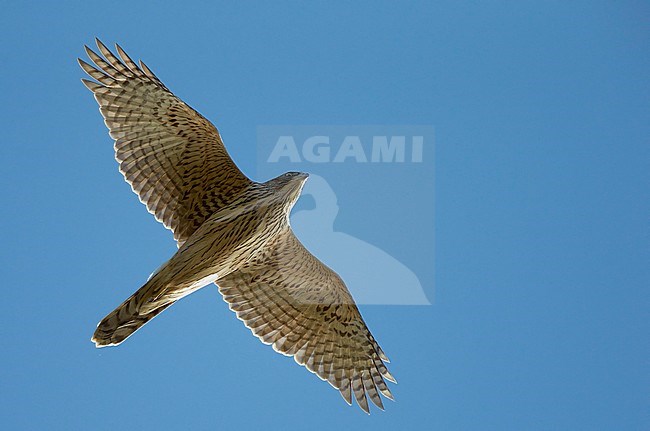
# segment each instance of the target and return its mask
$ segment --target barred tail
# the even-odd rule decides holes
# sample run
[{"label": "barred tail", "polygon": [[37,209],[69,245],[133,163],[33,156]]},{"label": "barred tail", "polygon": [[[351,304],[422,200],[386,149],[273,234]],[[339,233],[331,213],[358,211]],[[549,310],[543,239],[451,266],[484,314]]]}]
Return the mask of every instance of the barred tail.
[{"label": "barred tail", "polygon": [[99,324],[91,340],[95,343],[97,348],[107,346],[118,345],[146,323],[173,303],[172,301],[150,311],[142,312],[137,296],[136,292],[102,320]]}]

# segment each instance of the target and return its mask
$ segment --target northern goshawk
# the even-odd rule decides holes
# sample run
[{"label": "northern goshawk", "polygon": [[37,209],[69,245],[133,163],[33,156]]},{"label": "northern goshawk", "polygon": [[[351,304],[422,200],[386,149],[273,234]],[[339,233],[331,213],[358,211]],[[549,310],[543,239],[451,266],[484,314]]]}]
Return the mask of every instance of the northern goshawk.
[{"label": "northern goshawk", "polygon": [[383,410],[380,394],[393,398],[384,380],[395,381],[385,365],[388,359],[367,328],[352,297],[340,277],[306,250],[290,229],[288,217],[308,175],[291,171],[264,183],[253,182],[241,172],[229,157],[218,131],[209,121],[174,95],[144,63],[137,64],[116,44],[118,58],[98,39],[97,45],[103,57],[85,46],[93,65],[79,59],[79,65],[96,81],[82,80],[93,93],[112,138],[121,173],[150,212],[172,232],[178,245],[178,251],[153,274],[143,286],[100,322],[92,338],[97,347],[118,345],[147,322],[181,298],[213,282],[231,309],[263,343],[271,344],[277,352],[294,357],[295,361],[331,384],[350,405],[353,393],[361,409],[370,412],[366,395]]}]

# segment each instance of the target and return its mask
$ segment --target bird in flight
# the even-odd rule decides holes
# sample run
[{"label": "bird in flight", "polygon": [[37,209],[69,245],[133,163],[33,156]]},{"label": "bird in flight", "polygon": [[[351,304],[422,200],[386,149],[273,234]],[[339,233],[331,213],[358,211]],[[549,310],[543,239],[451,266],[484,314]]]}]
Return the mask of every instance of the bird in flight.
[{"label": "bird in flight", "polygon": [[180,299],[209,284],[216,283],[223,298],[241,321],[265,344],[269,344],[278,352],[289,356],[338,390],[349,405],[353,395],[361,408],[369,414],[368,398],[383,411],[381,395],[394,399],[385,381],[396,382],[385,365],[388,359],[370,332],[342,279],[307,250],[294,235],[289,224],[289,212],[299,197],[308,173],[289,172],[263,183],[252,181],[243,174],[228,155],[218,131],[213,124],[173,94],[143,62],[137,64],[116,44],[117,56],[97,39],[96,43],[101,56],[86,46],[85,50],[93,65],[79,58],[80,67],[94,80],[81,79],[96,100],[114,143],[115,155],[121,173],[150,213],[174,233],[178,251],[152,275],[144,285],[100,322],[92,338],[97,347],[118,345],[149,321]]}]

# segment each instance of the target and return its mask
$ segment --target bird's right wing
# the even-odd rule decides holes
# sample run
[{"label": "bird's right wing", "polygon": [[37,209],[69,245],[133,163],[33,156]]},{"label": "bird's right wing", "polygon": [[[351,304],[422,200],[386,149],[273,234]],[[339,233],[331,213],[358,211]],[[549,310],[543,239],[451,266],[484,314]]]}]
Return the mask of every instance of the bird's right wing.
[{"label": "bird's right wing", "polygon": [[168,228],[172,230],[179,246],[212,214],[227,204],[242,190],[250,186],[251,182],[237,167],[230,158],[214,125],[168,90],[143,62],[138,65],[118,46],[119,59],[104,44],[97,40],[97,45],[104,58],[87,47],[86,51],[94,65],[78,60],[85,72],[97,81],[83,80],[84,84],[93,92],[111,136],[115,141],[115,155],[124,178],[152,214]]},{"label": "bird's right wing", "polygon": [[395,381],[385,365],[388,359],[369,331],[350,294],[340,277],[311,254],[299,241],[287,225],[263,250],[260,255],[250,261],[240,269],[216,282],[223,297],[240,320],[265,344],[271,344],[275,350],[285,355],[293,356],[296,362],[330,383],[333,387],[339,390],[346,401],[351,405],[353,393],[361,409],[369,413],[366,393],[378,407],[384,409],[379,392],[392,400],[392,395],[384,380]]}]

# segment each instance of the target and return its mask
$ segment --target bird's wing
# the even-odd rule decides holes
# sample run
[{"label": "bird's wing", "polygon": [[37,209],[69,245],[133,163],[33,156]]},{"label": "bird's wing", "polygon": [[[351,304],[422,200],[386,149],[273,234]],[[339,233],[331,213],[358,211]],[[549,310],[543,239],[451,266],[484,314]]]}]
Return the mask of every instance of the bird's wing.
[{"label": "bird's wing", "polygon": [[322,263],[303,246],[287,226],[253,259],[242,268],[216,282],[224,299],[240,320],[265,344],[271,344],[277,352],[294,357],[295,361],[328,382],[339,391],[347,402],[351,405],[353,393],[362,410],[369,412],[366,394],[380,408],[384,409],[379,393],[393,399],[384,379],[395,381],[385,365],[389,361],[368,329],[345,284],[337,274]]},{"label": "bird's wing", "polygon": [[230,158],[214,125],[168,90],[143,62],[138,65],[117,45],[118,58],[100,40],[96,41],[103,58],[86,46],[86,51],[94,65],[78,60],[85,72],[97,81],[81,80],[94,94],[111,136],[115,141],[115,156],[125,179],[156,219],[172,230],[179,246],[213,213],[250,185],[251,181],[241,172]]}]

